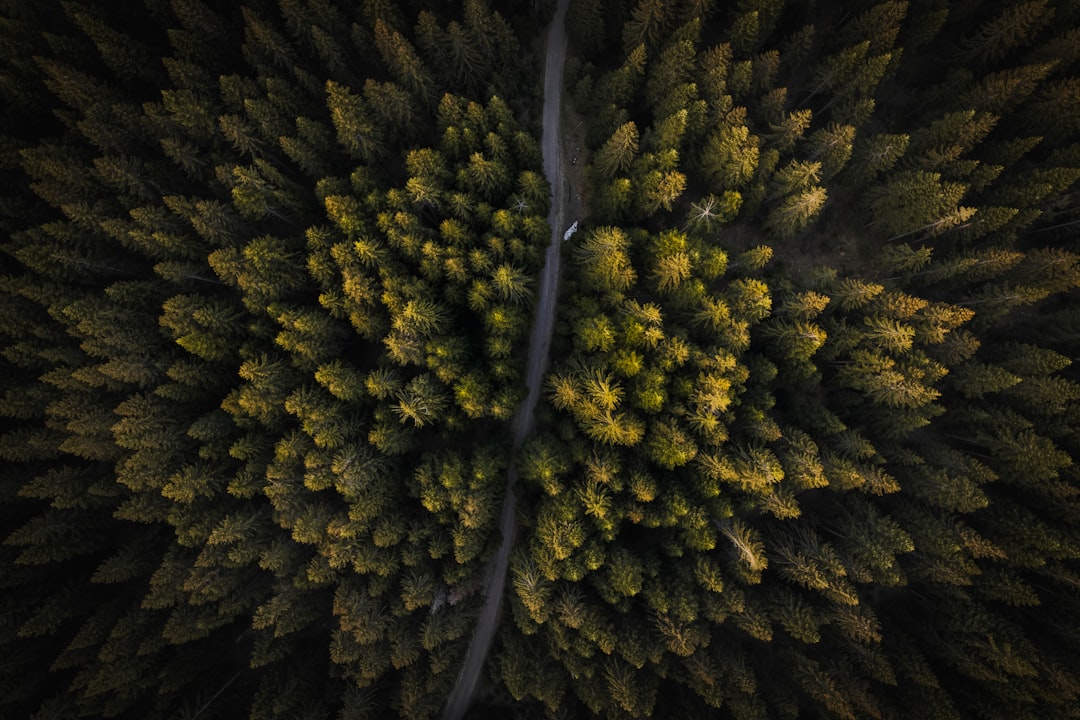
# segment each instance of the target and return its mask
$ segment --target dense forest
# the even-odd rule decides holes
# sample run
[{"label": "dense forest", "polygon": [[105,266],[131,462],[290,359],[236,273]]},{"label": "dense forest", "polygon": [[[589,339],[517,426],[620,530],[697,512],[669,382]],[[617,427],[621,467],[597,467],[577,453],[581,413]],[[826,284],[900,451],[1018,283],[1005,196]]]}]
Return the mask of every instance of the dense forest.
[{"label": "dense forest", "polygon": [[472,714],[505,718],[958,719],[1080,718],[1080,426],[1080,4],[1069,0],[569,0],[564,145],[581,230],[565,243],[556,333],[533,435],[515,452],[509,422],[525,396],[524,368],[544,248],[552,196],[538,144],[544,31],[555,3],[520,0],[245,0],[226,9],[205,0],[0,2],[0,250],[0,716],[35,718],[437,718],[460,669],[481,604],[508,468],[517,467],[517,530],[499,636]]}]

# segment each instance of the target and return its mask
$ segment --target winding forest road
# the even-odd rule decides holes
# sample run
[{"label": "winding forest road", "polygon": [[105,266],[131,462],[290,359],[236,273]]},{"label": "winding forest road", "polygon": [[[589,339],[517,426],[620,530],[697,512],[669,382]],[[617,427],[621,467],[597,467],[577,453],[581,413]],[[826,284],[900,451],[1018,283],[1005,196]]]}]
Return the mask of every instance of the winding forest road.
[{"label": "winding forest road", "polygon": [[[536,315],[531,332],[526,373],[527,396],[512,420],[513,447],[517,451],[532,430],[534,410],[539,398],[544,373],[546,369],[554,321],[565,217],[564,200],[568,195],[563,174],[560,129],[562,79],[566,47],[564,20],[569,0],[559,0],[549,29],[545,63],[541,146],[545,174],[552,188],[552,201],[548,219],[552,234],[541,275],[537,298]],[[442,714],[442,720],[460,720],[468,707],[494,637],[505,587],[510,555],[516,529],[514,489],[518,474],[514,463],[509,467],[499,523],[502,542],[488,569],[484,589],[485,602],[467,651],[464,664]]]}]

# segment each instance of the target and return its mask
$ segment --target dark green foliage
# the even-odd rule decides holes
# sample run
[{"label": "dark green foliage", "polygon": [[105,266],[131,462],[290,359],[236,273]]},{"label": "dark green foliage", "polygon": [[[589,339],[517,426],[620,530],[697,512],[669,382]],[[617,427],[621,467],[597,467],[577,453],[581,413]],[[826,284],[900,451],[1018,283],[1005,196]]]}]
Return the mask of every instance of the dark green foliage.
[{"label": "dark green foliage", "polygon": [[568,11],[575,99],[584,123],[574,179],[582,226],[563,247],[561,315],[532,438],[510,453],[509,422],[525,393],[522,375],[551,199],[533,127],[542,3],[257,0],[231,10],[202,1],[9,3],[0,16],[0,173],[4,180],[0,321],[0,530],[0,715],[16,717],[436,717],[461,666],[480,603],[508,470],[516,467],[517,528],[499,643],[481,692],[492,717],[1080,718],[1077,482],[1080,330],[1077,183],[1080,177],[1077,7],[1066,0],[859,2],[847,7],[776,0],[572,0]]},{"label": "dark green foliage", "polygon": [[[1075,126],[1070,91],[1076,16],[1069,3],[866,3],[838,12],[800,3],[748,2],[710,13],[708,3],[624,3],[602,31],[588,24],[599,4],[576,2],[577,40],[593,61],[575,99],[589,119],[589,221],[573,240],[570,299],[564,305],[563,345],[546,383],[550,433],[527,448],[525,532],[512,566],[514,627],[506,628],[497,670],[512,697],[557,712],[608,717],[1076,717],[1080,703],[1073,580],[1080,566],[1072,499],[1076,492],[1075,335]],[[602,60],[596,46],[622,39],[622,53]],[[528,655],[519,634],[546,650],[546,659]],[[679,176],[678,192],[659,193],[663,178]]]},{"label": "dark green foliage", "polygon": [[8,479],[2,503],[5,652],[19,659],[0,670],[4,716],[245,717],[333,716],[361,712],[431,718],[458,670],[491,542],[507,459],[497,440],[517,401],[531,283],[546,234],[546,190],[535,144],[494,91],[513,96],[526,74],[511,25],[482,2],[468,2],[460,15],[430,16],[480,53],[443,88],[412,35],[418,9],[374,3],[258,3],[221,15],[199,1],[47,5],[4,17],[5,34],[23,38],[4,58],[5,94],[40,118],[5,112],[5,202],[3,456]]}]

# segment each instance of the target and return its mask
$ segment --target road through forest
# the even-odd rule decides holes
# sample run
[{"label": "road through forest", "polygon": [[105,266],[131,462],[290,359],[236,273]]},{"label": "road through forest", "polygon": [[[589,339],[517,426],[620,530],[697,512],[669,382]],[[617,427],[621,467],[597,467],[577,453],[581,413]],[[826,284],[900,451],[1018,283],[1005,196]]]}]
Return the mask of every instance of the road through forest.
[{"label": "road through forest", "polygon": [[[541,147],[545,174],[552,188],[552,201],[548,219],[552,234],[541,275],[537,296],[536,313],[530,338],[526,375],[527,397],[512,420],[513,448],[518,450],[532,429],[534,409],[538,401],[548,356],[554,321],[561,249],[564,227],[567,221],[564,203],[567,194],[562,169],[560,126],[562,79],[566,47],[564,22],[568,0],[559,0],[549,29],[545,60]],[[517,479],[517,468],[513,463],[508,470],[499,522],[501,544],[488,569],[484,590],[485,602],[467,651],[463,667],[450,694],[442,716],[442,720],[460,720],[468,707],[495,634],[516,527],[515,503],[513,487]]]}]

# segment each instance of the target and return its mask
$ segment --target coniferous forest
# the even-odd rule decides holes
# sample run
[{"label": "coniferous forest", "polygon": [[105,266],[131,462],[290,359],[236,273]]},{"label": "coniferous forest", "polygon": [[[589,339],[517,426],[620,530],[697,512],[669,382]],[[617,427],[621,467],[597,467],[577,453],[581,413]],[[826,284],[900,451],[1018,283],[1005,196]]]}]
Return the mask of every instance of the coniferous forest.
[{"label": "coniferous forest", "polygon": [[[511,467],[517,523],[501,620],[470,717],[965,720],[1080,718],[1080,313],[1080,7],[1072,0],[569,0],[561,141],[568,187],[550,186],[540,152],[544,38],[555,0],[108,0],[4,0],[0,5],[0,460],[0,716],[13,718],[352,719],[438,717],[463,665],[500,535],[497,521]],[[563,244],[557,322],[533,434],[515,450],[509,424],[527,395],[524,371],[545,250],[553,192],[565,193],[581,229]]]}]

